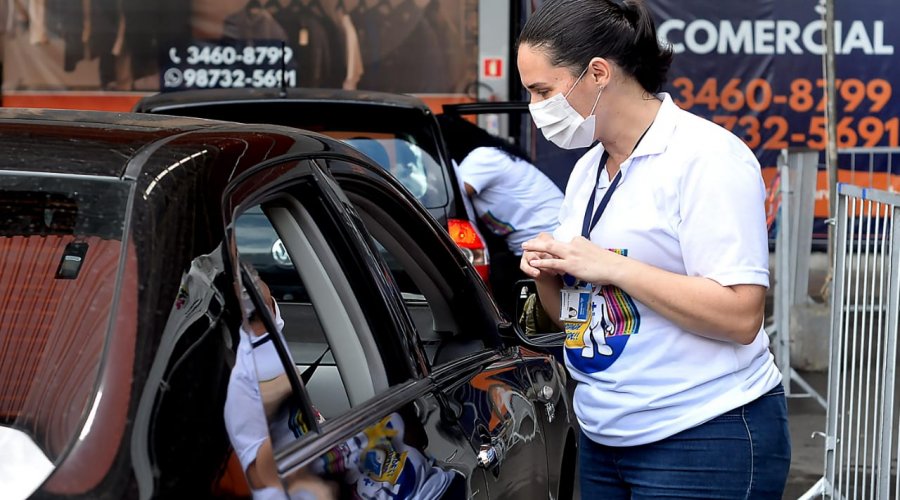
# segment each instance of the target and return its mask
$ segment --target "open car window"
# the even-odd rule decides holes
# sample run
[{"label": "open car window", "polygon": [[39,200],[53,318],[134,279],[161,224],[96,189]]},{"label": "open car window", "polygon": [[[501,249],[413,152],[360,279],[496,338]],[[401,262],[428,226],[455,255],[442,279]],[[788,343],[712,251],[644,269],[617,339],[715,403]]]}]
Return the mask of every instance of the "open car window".
[{"label": "open car window", "polygon": [[[252,246],[240,232],[250,230],[248,221],[233,224],[235,261],[242,270],[241,289],[249,292],[241,298],[244,319],[236,361],[229,383],[224,419],[233,447],[254,493],[287,493],[292,499],[305,493],[342,498],[422,498],[461,497],[466,478],[448,463],[438,461],[435,455],[448,456],[439,443],[447,438],[437,431],[443,412],[433,395],[433,381],[416,373],[405,341],[412,339],[410,329],[401,327],[394,315],[400,311],[376,252],[390,250],[372,244],[350,203],[331,178],[321,170],[302,183],[260,196],[261,203],[242,210],[238,218],[252,215],[255,224],[269,224],[250,232],[279,238],[293,265],[285,280],[293,279],[305,290],[304,299],[275,299],[264,279],[243,256]],[[404,296],[421,301],[427,292],[412,288]],[[416,287],[421,283],[410,279],[409,286]]]},{"label": "open car window", "polygon": [[[425,226],[425,219],[409,216],[407,210],[390,194],[373,190],[358,191],[360,184],[346,190],[349,201],[353,204],[391,276],[392,280],[402,296],[404,304],[415,327],[429,363],[435,367],[483,351],[492,339],[485,338],[488,331],[475,320],[477,300],[474,295],[468,296],[462,291],[467,283],[460,267],[465,258],[457,259],[450,252],[460,252],[456,245],[440,246],[436,237],[429,234],[434,232],[432,228]],[[341,162],[329,160],[329,167],[340,168]]]},{"label": "open car window", "polygon": [[[228,435],[252,489],[261,491],[267,488],[306,488],[310,481],[279,480],[273,468],[275,457],[286,449],[327,435],[330,428],[357,416],[353,409],[378,402],[411,378],[398,379],[396,366],[387,366],[382,352],[391,346],[391,342],[376,343],[374,330],[386,328],[356,299],[361,293],[346,266],[353,264],[334,248],[346,245],[345,238],[338,238],[334,230],[335,222],[323,204],[314,181],[308,180],[272,193],[267,193],[262,202],[241,210],[233,225],[234,257],[238,267],[249,270],[241,281],[243,318],[235,365],[230,377],[224,415]],[[280,265],[268,248],[282,248],[285,254]],[[324,470],[304,469],[307,480],[317,481],[309,472],[326,474]],[[281,292],[276,293],[269,282],[280,282]]]}]

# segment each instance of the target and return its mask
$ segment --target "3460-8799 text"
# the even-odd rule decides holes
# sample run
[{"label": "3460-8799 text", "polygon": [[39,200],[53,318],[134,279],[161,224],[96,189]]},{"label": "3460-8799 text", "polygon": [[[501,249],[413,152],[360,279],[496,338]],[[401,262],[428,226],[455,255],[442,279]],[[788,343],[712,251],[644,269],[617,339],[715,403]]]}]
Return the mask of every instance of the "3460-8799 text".
[{"label": "3460-8799 text", "polygon": [[[776,93],[768,81],[760,78],[743,81],[737,78],[726,80],[722,86],[717,78],[708,78],[699,86],[687,77],[678,77],[673,82],[676,91],[673,97],[676,103],[684,109],[698,108],[713,111],[712,120],[741,136],[750,147],[776,150],[796,145],[819,149],[824,148],[826,139],[824,80],[792,79],[787,94]],[[839,147],[874,146],[881,145],[900,146],[900,117],[885,118],[877,115],[889,102],[892,96],[891,83],[883,79],[862,80],[851,78],[836,81],[839,109],[843,113],[856,115],[842,117],[837,124],[837,138]],[[798,124],[797,114],[811,113]],[[786,115],[792,115],[790,123]]]}]

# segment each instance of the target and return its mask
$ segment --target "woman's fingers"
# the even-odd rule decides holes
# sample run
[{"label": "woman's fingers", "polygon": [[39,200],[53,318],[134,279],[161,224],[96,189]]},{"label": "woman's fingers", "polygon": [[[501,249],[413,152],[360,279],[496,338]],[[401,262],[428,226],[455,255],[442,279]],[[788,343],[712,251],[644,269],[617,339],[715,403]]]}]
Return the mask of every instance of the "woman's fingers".
[{"label": "woman's fingers", "polygon": [[535,259],[530,262],[530,266],[541,271],[549,271],[561,274],[567,272],[567,263],[564,259],[550,258]]},{"label": "woman's fingers", "polygon": [[522,258],[520,261],[520,270],[527,275],[532,278],[536,278],[540,275],[540,270],[535,268],[530,265],[530,261],[534,259],[535,255],[530,252],[524,252]]},{"label": "woman's fingers", "polygon": [[564,257],[568,252],[569,244],[564,243],[551,239],[533,239],[523,243],[523,248],[528,252],[532,252],[544,254],[550,254],[559,257]]}]

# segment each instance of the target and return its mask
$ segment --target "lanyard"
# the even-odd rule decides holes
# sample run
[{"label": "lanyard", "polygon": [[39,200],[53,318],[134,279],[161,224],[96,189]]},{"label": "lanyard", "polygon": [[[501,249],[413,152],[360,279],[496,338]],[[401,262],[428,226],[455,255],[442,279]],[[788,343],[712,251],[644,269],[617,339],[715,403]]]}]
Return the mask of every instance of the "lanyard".
[{"label": "lanyard", "polygon": [[[621,167],[617,174],[611,182],[609,187],[601,200],[596,212],[594,212],[594,204],[596,197],[596,190],[602,173],[606,166],[609,156],[608,151],[604,151],[599,162],[597,176],[594,185],[594,189],[591,194],[583,221],[582,230],[582,236],[587,239],[590,239],[590,233],[599,221],[620,181],[622,174]],[[636,150],[638,146],[652,125],[652,121],[638,139],[633,148],[632,153]]]},{"label": "lanyard", "polygon": [[[582,226],[582,236],[587,239],[590,239],[590,231],[595,227],[610,201],[611,197],[620,183],[622,172],[621,167],[601,200],[596,212],[594,212],[594,204],[596,197],[597,186],[601,175],[606,166],[609,155],[607,151],[604,151],[599,162],[597,176],[592,193],[589,199]],[[563,281],[565,286],[571,287],[575,285],[577,280],[572,276],[567,273],[563,277]],[[632,150],[632,154],[636,149],[644,137],[652,124],[652,121],[639,138]]]},{"label": "lanyard", "polygon": [[[597,176],[592,193],[589,199],[583,222],[582,231],[582,236],[587,239],[590,239],[590,233],[593,228],[598,222],[602,214],[605,210],[611,198],[618,185],[622,174],[620,170],[612,181],[609,187],[601,200],[596,212],[594,214],[594,204],[596,196],[596,187],[599,182],[600,176],[605,168],[608,158],[608,152],[604,151],[599,162]],[[576,284],[576,279],[567,273],[563,277],[564,286],[571,287]]]},{"label": "lanyard", "polygon": [[590,233],[599,221],[619,183],[622,174],[620,170],[611,182],[609,187],[601,200],[596,212],[594,210],[594,205],[596,197],[596,187],[599,182],[601,174],[605,168],[609,154],[605,150],[602,155],[598,166],[597,177],[595,181],[594,188],[589,199],[582,226],[582,236],[587,239],[590,239]]}]

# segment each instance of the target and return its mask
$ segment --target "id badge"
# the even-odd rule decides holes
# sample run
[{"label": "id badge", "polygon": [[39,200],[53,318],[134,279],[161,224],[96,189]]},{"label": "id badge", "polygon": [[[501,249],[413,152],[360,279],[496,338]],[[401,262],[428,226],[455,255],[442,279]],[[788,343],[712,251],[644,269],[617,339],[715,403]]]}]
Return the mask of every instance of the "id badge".
[{"label": "id badge", "polygon": [[564,287],[561,289],[560,312],[560,320],[566,323],[583,323],[588,322],[590,318],[589,314],[591,305],[592,290],[588,287]]}]

